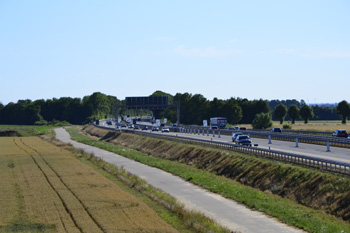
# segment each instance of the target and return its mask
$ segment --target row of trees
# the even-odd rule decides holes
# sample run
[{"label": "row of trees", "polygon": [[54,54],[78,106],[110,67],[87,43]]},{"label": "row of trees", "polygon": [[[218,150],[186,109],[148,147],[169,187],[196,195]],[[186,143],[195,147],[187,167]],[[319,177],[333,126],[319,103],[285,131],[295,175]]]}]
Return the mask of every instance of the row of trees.
[{"label": "row of trees", "polygon": [[[280,103],[274,108],[273,113],[274,118],[278,119],[282,125],[284,120],[288,113],[288,115],[292,121],[292,124],[294,124],[296,119],[301,118],[303,119],[305,124],[307,124],[310,118],[311,119],[315,116],[314,109],[318,112],[315,114],[319,114],[319,112],[326,112],[322,109],[326,108],[317,106],[311,107],[305,104],[299,109],[299,107],[295,104],[290,105],[288,108],[282,103]],[[350,117],[350,104],[346,102],[348,101],[342,100],[332,111],[332,112],[336,112],[342,119],[342,123],[345,124],[347,120],[348,117]]]},{"label": "row of trees", "polygon": [[[268,113],[270,112],[270,108],[266,100],[252,100],[237,98],[232,98],[225,100],[223,100],[216,98],[210,101],[200,94],[193,95],[189,93],[183,93],[185,94],[178,93],[174,96],[158,91],[152,95],[169,95],[169,100],[173,103],[180,102],[180,121],[184,124],[195,124],[199,125],[203,124],[203,120],[213,117],[227,117],[230,124],[251,124],[256,114],[263,112]],[[175,123],[177,119],[176,108],[173,108],[158,112],[154,111],[156,118],[166,118]]]},{"label": "row of trees", "polygon": [[5,106],[1,104],[0,107],[0,124],[19,124],[23,125],[40,124],[46,124],[47,122],[66,121],[73,124],[83,124],[92,121],[93,118],[101,118],[107,115],[113,115],[115,110],[114,106],[120,102],[115,96],[108,96],[99,92],[96,92],[89,96],[86,96],[82,99],[78,98],[64,97],[58,99],[56,98],[45,100],[41,99],[33,101],[29,100],[20,100],[16,103],[10,103]]},{"label": "row of trees", "polygon": [[[157,91],[152,94],[154,96],[169,96],[169,104],[180,103],[180,122],[184,124],[202,124],[203,120],[213,117],[227,117],[230,124],[252,124],[258,113],[261,118],[272,117],[278,120],[282,124],[286,117],[290,119],[294,125],[296,119],[302,118],[306,124],[310,119],[321,119],[325,116],[332,117],[336,115],[338,119],[342,118],[342,122],[346,123],[347,118],[350,117],[350,105],[345,100],[339,103],[336,108],[332,108],[319,106],[307,106],[304,101],[290,100],[281,101],[277,100],[268,101],[263,99],[255,100],[251,100],[239,98],[232,98],[225,100],[218,99],[208,100],[202,94],[178,93],[173,96],[161,91]],[[41,99],[33,101],[29,100],[20,100],[16,103],[10,103],[5,106],[0,103],[0,124],[46,124],[47,122],[64,121],[74,124],[83,124],[92,121],[94,118],[99,119],[114,116],[117,105],[122,105],[124,101],[120,101],[114,96],[109,96],[96,91],[92,95],[81,98],[72,98],[68,97],[56,98],[45,100]],[[154,109],[153,113],[156,118],[168,118],[172,123],[177,121],[177,108],[170,108],[163,111]],[[127,114],[127,110],[120,108],[119,115]],[[325,120],[333,120],[331,117]],[[274,105],[274,109],[269,107]]]}]

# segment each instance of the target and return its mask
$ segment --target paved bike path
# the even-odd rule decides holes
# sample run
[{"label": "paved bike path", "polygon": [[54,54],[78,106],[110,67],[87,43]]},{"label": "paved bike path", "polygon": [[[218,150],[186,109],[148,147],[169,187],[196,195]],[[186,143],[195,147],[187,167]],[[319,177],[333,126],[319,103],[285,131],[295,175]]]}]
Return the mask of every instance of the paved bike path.
[{"label": "paved bike path", "polygon": [[140,177],[153,186],[162,190],[174,197],[184,204],[188,208],[198,211],[213,219],[222,225],[233,231],[248,232],[271,233],[275,232],[281,233],[304,232],[300,230],[286,225],[273,218],[267,216],[260,212],[251,210],[244,206],[236,202],[222,197],[222,196],[209,192],[182,179],[169,173],[163,171],[126,158],[122,156],[94,147],[77,142],[70,139],[70,135],[62,128],[55,129],[57,139],[63,142],[72,144],[75,147],[83,150],[87,153],[91,153],[109,163],[123,168],[133,174]]}]

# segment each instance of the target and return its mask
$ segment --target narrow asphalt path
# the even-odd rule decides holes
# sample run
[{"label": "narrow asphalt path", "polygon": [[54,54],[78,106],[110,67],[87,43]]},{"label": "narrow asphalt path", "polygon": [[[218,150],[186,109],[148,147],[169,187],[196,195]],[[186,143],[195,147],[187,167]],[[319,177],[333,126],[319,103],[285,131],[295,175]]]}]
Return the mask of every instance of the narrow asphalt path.
[{"label": "narrow asphalt path", "polygon": [[286,225],[273,218],[267,216],[260,212],[251,210],[244,206],[234,201],[224,198],[219,195],[211,193],[199,187],[185,181],[178,177],[163,171],[126,158],[122,156],[94,147],[77,142],[70,139],[70,135],[63,128],[55,129],[57,139],[63,142],[72,144],[75,147],[83,150],[87,153],[91,153],[109,163],[123,168],[133,174],[140,177],[153,186],[162,190],[174,197],[184,204],[187,208],[198,211],[213,219],[222,225],[233,231],[260,233],[285,233],[304,232],[300,230]]}]

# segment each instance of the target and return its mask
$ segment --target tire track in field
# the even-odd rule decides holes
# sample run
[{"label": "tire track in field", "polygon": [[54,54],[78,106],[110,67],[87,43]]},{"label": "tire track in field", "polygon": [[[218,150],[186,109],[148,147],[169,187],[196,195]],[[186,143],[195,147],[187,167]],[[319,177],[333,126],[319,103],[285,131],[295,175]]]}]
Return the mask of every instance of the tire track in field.
[{"label": "tire track in field", "polygon": [[[61,203],[70,217],[76,228],[79,229],[80,232],[83,232],[80,228],[76,222],[74,217],[68,208],[64,200],[59,193],[52,184],[49,180],[47,176],[43,171],[31,154],[26,150],[20,146],[19,145],[16,141],[14,137],[13,140],[13,141],[16,146],[23,151],[33,159],[34,163],[38,166],[39,170],[43,173],[43,175],[47,181],[50,186],[56,194],[60,200],[61,202]],[[61,214],[56,205],[57,204],[54,204],[59,215],[61,223],[65,231],[65,232],[69,233],[69,232],[66,227]],[[23,144],[22,139],[20,139],[20,140]]]},{"label": "tire track in field", "polygon": [[[83,208],[92,221],[102,232],[106,232],[103,228],[93,216],[83,202],[66,184],[61,178],[60,176],[40,153],[39,151],[26,144],[20,137],[19,139],[20,141],[23,146],[32,151],[42,159],[48,167],[53,172],[63,185],[74,197],[80,204]],[[74,216],[74,215],[69,208],[67,204],[54,186],[49,179],[47,175],[32,154],[32,153],[28,152],[25,148],[19,146],[19,144],[16,144],[19,148],[26,152],[29,156],[30,155],[33,160],[43,174],[50,185],[57,194],[61,200],[61,201],[67,212],[70,216],[75,225],[79,230],[80,232],[84,232],[77,222],[77,221]]]}]

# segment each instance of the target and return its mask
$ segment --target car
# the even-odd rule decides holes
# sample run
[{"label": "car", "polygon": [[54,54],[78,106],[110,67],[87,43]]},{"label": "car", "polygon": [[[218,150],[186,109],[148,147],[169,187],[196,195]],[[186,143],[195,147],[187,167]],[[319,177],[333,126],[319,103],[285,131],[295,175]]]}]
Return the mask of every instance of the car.
[{"label": "car", "polygon": [[148,130],[148,127],[144,125],[144,126],[141,127],[141,130]]},{"label": "car", "polygon": [[164,132],[170,132],[169,128],[167,127],[162,127],[161,131]]},{"label": "car", "polygon": [[160,126],[163,127],[166,125],[163,123],[162,122]]},{"label": "car", "polygon": [[218,130],[218,127],[216,126],[211,126],[211,129],[214,130]]},{"label": "car", "polygon": [[239,129],[237,130],[241,131],[245,131],[246,129],[246,127],[238,127]]},{"label": "car", "polygon": [[159,128],[157,126],[153,126],[152,129],[152,131],[159,131]]},{"label": "car", "polygon": [[134,129],[139,129],[140,127],[138,125],[134,125]]},{"label": "car", "polygon": [[134,128],[133,124],[129,124],[128,127],[128,128],[132,128],[130,129]]},{"label": "car", "polygon": [[235,141],[237,137],[237,136],[241,135],[245,135],[243,133],[239,132],[235,133],[233,133],[232,136],[232,142],[236,142]]},{"label": "car", "polygon": [[177,124],[172,124],[172,127],[177,127]]},{"label": "car", "polygon": [[273,127],[271,131],[274,132],[282,133],[282,129],[278,127],[274,127],[274,129]]},{"label": "car", "polygon": [[334,132],[333,132],[332,136],[335,137],[341,137],[348,138],[349,135],[347,131],[343,129],[338,129]]},{"label": "car", "polygon": [[109,119],[105,122],[109,125],[112,125],[112,121]]},{"label": "car", "polygon": [[122,127],[126,128],[128,126],[124,123],[120,123],[120,127]]},{"label": "car", "polygon": [[239,130],[240,127],[236,126],[231,126],[227,127],[227,130]]},{"label": "car", "polygon": [[241,135],[237,136],[237,137],[235,141],[236,144],[241,145],[248,146],[252,146],[252,142],[248,135]]}]

